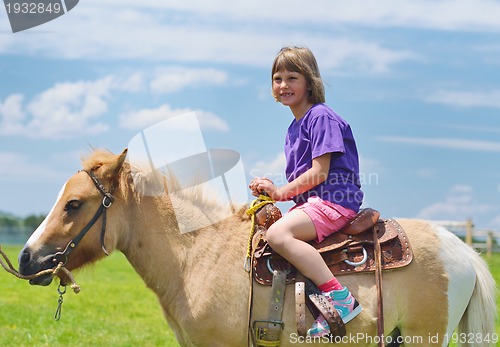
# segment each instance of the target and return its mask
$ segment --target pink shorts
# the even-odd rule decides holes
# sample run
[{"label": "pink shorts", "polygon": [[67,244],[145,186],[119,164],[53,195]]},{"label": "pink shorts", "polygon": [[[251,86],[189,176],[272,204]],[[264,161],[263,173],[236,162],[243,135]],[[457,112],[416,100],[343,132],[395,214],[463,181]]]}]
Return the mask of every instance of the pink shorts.
[{"label": "pink shorts", "polygon": [[304,211],[311,219],[315,227],[317,235],[316,242],[321,242],[328,236],[341,229],[356,216],[356,212],[334,203],[322,199],[315,196],[308,198],[307,202],[292,207],[289,211],[296,209]]}]

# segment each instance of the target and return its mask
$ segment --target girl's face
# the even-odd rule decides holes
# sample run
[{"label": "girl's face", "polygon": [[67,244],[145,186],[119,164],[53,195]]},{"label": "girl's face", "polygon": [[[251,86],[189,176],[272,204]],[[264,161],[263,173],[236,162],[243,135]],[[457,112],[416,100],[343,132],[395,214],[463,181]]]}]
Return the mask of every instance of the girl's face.
[{"label": "girl's face", "polygon": [[306,79],[303,74],[286,70],[277,71],[273,76],[273,84],[272,88],[274,96],[284,105],[290,107],[293,111],[305,108],[305,111],[310,108],[309,95],[309,87]]}]

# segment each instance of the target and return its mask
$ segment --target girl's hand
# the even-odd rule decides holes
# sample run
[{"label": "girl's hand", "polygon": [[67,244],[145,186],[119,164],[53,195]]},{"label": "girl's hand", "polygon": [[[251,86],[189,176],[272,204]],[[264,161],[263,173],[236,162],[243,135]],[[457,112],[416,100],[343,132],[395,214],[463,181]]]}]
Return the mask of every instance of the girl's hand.
[{"label": "girl's hand", "polygon": [[263,177],[257,177],[252,180],[249,185],[249,189],[252,191],[252,195],[257,197],[261,194],[262,190],[262,188],[259,188],[260,183],[265,180],[270,182],[271,183],[273,182],[268,179]]},{"label": "girl's hand", "polygon": [[272,181],[266,178],[255,178],[250,182],[249,187],[252,191],[252,195],[258,197],[262,192],[266,192],[273,200],[278,201],[284,200],[278,187],[274,185]]}]

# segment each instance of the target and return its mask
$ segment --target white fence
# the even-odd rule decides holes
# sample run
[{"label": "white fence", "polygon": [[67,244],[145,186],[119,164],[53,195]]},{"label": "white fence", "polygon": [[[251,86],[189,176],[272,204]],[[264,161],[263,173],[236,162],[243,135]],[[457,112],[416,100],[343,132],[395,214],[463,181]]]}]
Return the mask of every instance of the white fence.
[{"label": "white fence", "polygon": [[464,242],[481,252],[485,252],[489,258],[493,252],[500,252],[500,232],[496,232],[491,230],[479,230],[475,229],[472,219],[468,219],[464,221],[430,221],[446,228],[458,236],[463,238]]}]

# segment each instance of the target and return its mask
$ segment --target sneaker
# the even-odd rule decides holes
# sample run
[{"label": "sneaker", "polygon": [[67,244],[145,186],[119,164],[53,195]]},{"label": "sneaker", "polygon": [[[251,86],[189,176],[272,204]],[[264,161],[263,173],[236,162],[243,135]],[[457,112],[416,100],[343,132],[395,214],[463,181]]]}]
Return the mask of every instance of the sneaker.
[{"label": "sneaker", "polygon": [[[329,292],[323,294],[334,307],[340,316],[345,325],[346,324],[357,316],[363,309],[345,286],[342,290],[336,290]],[[320,314],[307,333],[308,336],[319,337],[326,335],[330,333],[330,328],[326,319]]]}]

